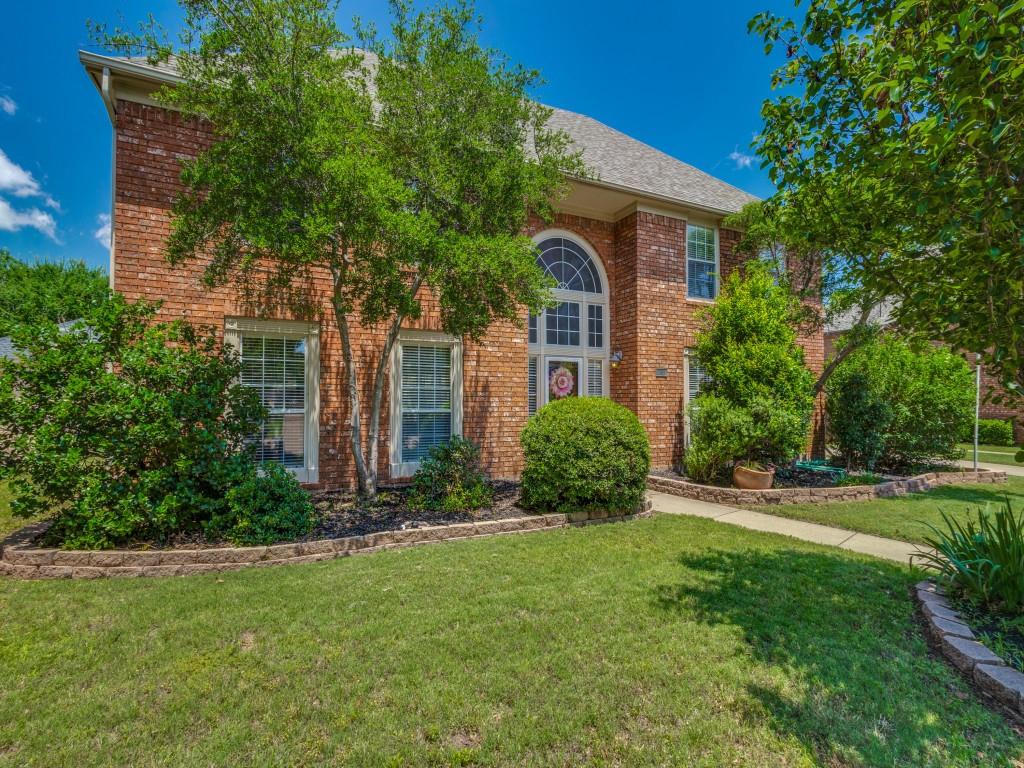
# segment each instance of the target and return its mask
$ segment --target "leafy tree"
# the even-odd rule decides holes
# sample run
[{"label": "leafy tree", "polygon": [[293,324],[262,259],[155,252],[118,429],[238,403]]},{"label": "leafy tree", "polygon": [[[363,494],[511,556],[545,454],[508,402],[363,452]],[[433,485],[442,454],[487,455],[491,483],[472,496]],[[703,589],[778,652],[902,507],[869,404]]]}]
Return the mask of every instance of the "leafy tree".
[{"label": "leafy tree", "polygon": [[6,249],[0,249],[0,336],[10,335],[16,325],[22,323],[37,323],[42,321],[63,322],[81,318],[108,296],[108,277],[102,269],[90,269],[81,261],[58,262],[40,261],[30,264],[17,260]]},{"label": "leafy tree", "polygon": [[[549,283],[536,266],[534,246],[522,233],[530,214],[551,217],[553,201],[567,190],[565,174],[585,172],[567,137],[545,127],[551,111],[528,98],[528,90],[539,81],[536,73],[512,66],[477,41],[478,20],[465,2],[415,13],[407,0],[391,0],[393,23],[387,41],[357,24],[363,50],[348,48],[327,0],[185,0],[185,46],[173,48],[151,27],[138,34],[99,34],[107,43],[127,50],[145,49],[155,61],[173,55],[183,82],[158,94],[163,102],[215,126],[217,143],[183,166],[184,193],[176,201],[168,252],[171,263],[212,256],[205,273],[208,284],[238,283],[267,308],[286,303],[315,314],[325,299],[340,335],[351,424],[351,448],[362,494],[376,493],[381,403],[390,353],[403,323],[418,320],[427,302],[438,309],[444,331],[478,340],[496,318],[522,323],[522,306],[538,309],[547,302]],[[382,340],[370,354],[355,345],[355,325],[376,330]],[[360,370],[372,369],[369,418],[364,430]],[[329,294],[309,300],[313,277],[327,277]]]},{"label": "leafy tree", "polygon": [[[697,336],[696,353],[710,380],[705,391],[745,413],[755,428],[741,430],[751,435],[729,459],[744,457],[769,462],[787,461],[799,453],[806,440],[814,403],[813,374],[805,365],[803,350],[797,342],[797,325],[805,313],[799,299],[777,282],[768,265],[755,261],[729,276],[716,303],[705,311],[702,327]],[[716,420],[697,417],[694,438],[697,447],[725,439],[714,435]],[[741,419],[723,406],[721,421]],[[701,409],[702,395],[694,405]]]},{"label": "leafy tree", "polygon": [[975,392],[972,371],[963,358],[942,347],[910,342],[888,332],[855,350],[839,367],[827,386],[827,405],[831,438],[849,463],[870,467],[872,460],[887,468],[905,469],[939,460],[952,460],[959,457],[958,441],[973,421]]},{"label": "leafy tree", "polygon": [[205,529],[250,543],[261,535],[305,533],[313,517],[310,503],[292,477],[272,474],[262,479],[245,443],[265,413],[254,391],[238,383],[240,364],[229,354],[217,355],[215,337],[202,335],[181,320],[171,324],[152,323],[156,305],[127,303],[117,294],[64,333],[52,321],[17,327],[14,342],[25,354],[0,362],[0,474],[11,479],[14,513],[27,516],[47,512],[55,516],[51,537],[68,547],[103,548],[130,541]]},{"label": "leafy tree", "polygon": [[[831,198],[842,194],[838,189],[818,187],[815,195],[809,189],[799,196],[782,193],[770,200],[749,203],[739,212],[728,217],[725,223],[743,233],[736,252],[763,260],[776,282],[800,300],[800,311],[795,319],[800,330],[809,335],[819,332],[837,318],[853,312],[853,323],[844,336],[844,343],[826,364],[814,383],[815,394],[823,391],[828,380],[842,360],[859,346],[875,337],[880,328],[872,319],[872,313],[885,297],[874,293],[860,282],[859,273],[873,256],[857,233],[845,232],[833,225],[823,232],[817,231],[807,223],[821,217],[821,207],[832,207]],[[809,202],[816,212],[809,218],[804,210]]]},{"label": "leafy tree", "polygon": [[[764,128],[756,143],[785,204],[799,204],[813,232],[858,236],[868,257],[857,266],[858,280],[874,294],[897,298],[896,319],[901,327],[982,355],[986,367],[1019,392],[1024,382],[1024,186],[1021,182],[1024,155],[1024,4],[1017,0],[968,3],[961,0],[811,0],[800,22],[763,12],[749,26],[763,38],[768,53],[781,46],[787,59],[773,75],[773,86],[785,94],[763,104]],[[822,189],[833,190],[826,205],[814,205]]]}]

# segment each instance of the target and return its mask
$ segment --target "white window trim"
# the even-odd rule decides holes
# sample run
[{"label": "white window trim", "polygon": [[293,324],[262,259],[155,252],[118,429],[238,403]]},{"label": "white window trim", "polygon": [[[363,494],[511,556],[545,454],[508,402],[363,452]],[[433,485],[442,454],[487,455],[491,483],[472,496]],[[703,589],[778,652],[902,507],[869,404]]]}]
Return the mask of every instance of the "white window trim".
[{"label": "white window trim", "polygon": [[390,362],[390,440],[389,451],[390,475],[392,479],[412,476],[419,467],[420,461],[403,462],[401,452],[402,441],[401,426],[402,349],[403,343],[425,346],[449,347],[451,352],[452,419],[451,434],[461,436],[463,425],[463,347],[461,339],[444,333],[409,329],[401,330],[392,350]]},{"label": "white window trim", "polygon": [[[715,302],[720,293],[722,276],[721,271],[721,263],[719,227],[714,224],[697,221],[687,220],[684,247],[685,259],[685,268],[684,272],[686,296],[686,301],[698,303],[711,304]],[[714,253],[715,259],[714,263],[715,285],[714,297],[710,299],[702,297],[690,296],[688,276],[690,256],[689,251],[689,231],[691,227],[698,227],[712,230],[714,237]]]},{"label": "white window trim", "polygon": [[[537,410],[549,403],[546,376],[546,357],[581,360],[579,388],[580,396],[588,396],[589,384],[588,360],[599,359],[602,364],[602,391],[607,398],[610,392],[610,363],[611,331],[610,284],[603,262],[593,247],[579,234],[565,229],[550,228],[536,234],[531,238],[536,246],[549,238],[563,238],[571,241],[584,250],[595,265],[602,284],[602,292],[598,294],[560,289],[555,289],[554,294],[557,301],[577,302],[580,306],[580,346],[553,345],[546,342],[546,312],[541,312],[537,318],[538,343],[528,343],[528,357],[538,357],[537,374]],[[588,304],[598,305],[602,307],[602,347],[589,347]]]},{"label": "white window trim", "polygon": [[696,351],[690,347],[684,348],[683,371],[683,411],[684,433],[684,447],[689,447],[691,439],[691,429],[689,407],[691,403],[690,380],[690,366],[691,358],[696,358]]},{"label": "white window trim", "polygon": [[319,378],[319,328],[317,324],[299,321],[277,320],[264,320],[252,318],[230,317],[225,319],[224,335],[225,345],[241,353],[241,336],[247,333],[258,334],[265,337],[293,338],[300,335],[306,340],[306,397],[304,463],[304,468],[288,468],[300,483],[314,484],[318,481],[319,423],[320,397]]}]

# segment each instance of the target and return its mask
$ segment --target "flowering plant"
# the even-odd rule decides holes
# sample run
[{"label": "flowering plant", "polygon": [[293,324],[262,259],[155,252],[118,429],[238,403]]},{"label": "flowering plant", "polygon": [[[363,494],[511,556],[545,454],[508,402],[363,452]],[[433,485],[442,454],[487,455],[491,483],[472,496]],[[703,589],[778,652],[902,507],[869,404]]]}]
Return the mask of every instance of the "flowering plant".
[{"label": "flowering plant", "polygon": [[575,381],[573,374],[564,366],[560,366],[551,372],[549,379],[550,392],[556,398],[563,398],[572,393],[574,389]]}]

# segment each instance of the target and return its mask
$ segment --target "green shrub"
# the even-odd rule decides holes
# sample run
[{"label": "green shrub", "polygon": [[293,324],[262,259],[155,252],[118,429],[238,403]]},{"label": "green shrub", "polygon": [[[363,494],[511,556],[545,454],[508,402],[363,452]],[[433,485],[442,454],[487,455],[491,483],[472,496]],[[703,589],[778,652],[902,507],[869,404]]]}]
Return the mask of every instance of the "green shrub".
[{"label": "green shrub", "polygon": [[[915,346],[891,334],[885,334],[852,352],[835,370],[826,388],[830,428],[837,448],[848,452],[856,446],[871,446],[863,436],[879,426],[871,422],[882,410],[880,403],[887,404],[892,413],[885,430],[882,450],[875,463],[881,467],[902,470],[942,460],[956,460],[960,454],[958,443],[973,418],[974,404],[974,378],[966,361],[946,349],[930,345]],[[837,423],[843,426],[843,443],[836,435]],[[856,466],[855,454],[844,453],[844,458]],[[849,403],[851,396],[858,398],[860,405]],[[858,413],[862,421],[859,426],[853,424]],[[873,450],[864,452],[869,456],[878,452]]]},{"label": "green shrub", "polygon": [[749,448],[755,441],[758,433],[750,412],[722,397],[712,394],[703,394],[689,406],[690,443],[685,453],[684,462],[687,476],[698,482],[709,482],[721,474],[730,462],[747,454]]},{"label": "green shrub", "polygon": [[208,532],[221,536],[238,545],[263,545],[304,536],[312,530],[314,523],[314,509],[308,494],[300,487],[291,473],[279,464],[264,464],[259,473],[249,473],[239,482],[229,487],[223,512],[215,514],[206,526]]},{"label": "green shrub", "polygon": [[937,571],[940,581],[983,605],[1018,614],[1024,613],[1024,514],[1015,514],[1008,499],[993,512],[988,507],[978,510],[977,520],[970,519],[962,523],[943,513],[944,530],[933,529],[934,535],[925,540],[926,545],[936,551],[923,553],[918,557],[929,567]]},{"label": "green shrub", "polygon": [[233,357],[216,354],[216,341],[183,323],[154,323],[155,305],[131,304],[116,296],[93,311],[82,325],[63,333],[53,322],[19,327],[14,337],[18,358],[0,361],[0,464],[0,472],[11,479],[13,513],[26,516],[49,512],[55,517],[50,536],[65,547],[106,548],[134,540],[165,537],[184,531],[197,531],[216,516],[224,516],[227,489],[252,477],[257,470],[245,447],[246,437],[255,431],[264,412],[254,391],[238,384],[239,364]]},{"label": "green shrub", "polygon": [[522,477],[522,503],[527,508],[540,511],[568,512],[592,509],[626,512],[635,511],[643,502],[650,463],[649,445],[646,433],[636,416],[628,409],[605,398],[582,398],[570,397],[548,403],[529,419],[520,437],[526,463]]},{"label": "green shrub", "polygon": [[470,440],[455,436],[446,443],[432,448],[428,456],[421,464],[413,478],[410,503],[414,506],[451,513],[472,511],[488,506],[493,500],[492,490],[480,467],[480,448]]},{"label": "green shrub", "polygon": [[884,454],[888,430],[893,418],[893,409],[878,390],[871,388],[869,377],[862,371],[854,370],[833,379],[828,391],[827,408],[828,433],[838,453],[848,468],[854,466],[872,470]]},{"label": "green shrub", "polygon": [[[806,444],[814,404],[813,375],[805,364],[803,350],[797,342],[796,323],[805,315],[798,300],[775,281],[764,265],[752,261],[741,274],[734,271],[725,282],[722,292],[715,304],[705,311],[703,325],[697,337],[696,353],[710,380],[705,391],[746,412],[757,427],[739,454],[731,457],[770,463],[784,463],[798,456]],[[704,436],[697,439],[699,450],[706,449],[715,439],[706,428]]]},{"label": "green shrub", "polygon": [[797,323],[805,315],[798,300],[783,287],[778,285],[765,266],[758,262],[749,262],[742,272],[734,271],[725,282],[716,303],[704,311],[703,324],[696,341],[697,355],[710,379],[706,390],[726,398],[735,404],[750,408],[757,399],[770,398],[795,413],[810,415],[813,408],[813,375],[805,365],[803,348],[797,343]]},{"label": "green shrub", "polygon": [[[978,438],[979,444],[1010,447],[1014,446],[1014,429],[1012,420],[990,419],[979,419],[978,424]],[[963,441],[973,443],[974,438],[974,425],[972,420],[964,433]]]}]

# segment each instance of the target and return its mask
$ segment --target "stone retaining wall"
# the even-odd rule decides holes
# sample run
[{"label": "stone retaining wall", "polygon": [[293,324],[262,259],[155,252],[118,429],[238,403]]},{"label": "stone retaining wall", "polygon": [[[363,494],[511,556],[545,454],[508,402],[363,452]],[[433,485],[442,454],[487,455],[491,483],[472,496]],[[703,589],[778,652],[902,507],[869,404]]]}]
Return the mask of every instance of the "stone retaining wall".
[{"label": "stone retaining wall", "polygon": [[37,579],[176,576],[225,571],[243,568],[321,561],[344,556],[439,541],[472,538],[606,522],[615,522],[651,515],[652,503],[647,499],[642,508],[633,515],[613,515],[601,510],[586,513],[534,515],[508,519],[415,528],[380,532],[359,536],[256,547],[197,549],[80,551],[38,548],[24,542],[35,538],[42,529],[42,525],[29,526],[8,538],[0,550],[0,574],[23,579]]},{"label": "stone retaining wall", "polygon": [[1003,471],[970,470],[920,474],[914,477],[872,485],[842,487],[773,489],[760,491],[702,485],[679,479],[649,474],[647,482],[648,488],[679,496],[728,505],[765,505],[851,501],[860,501],[904,495],[955,483],[997,483],[1006,481],[1007,473]]},{"label": "stone retaining wall", "polygon": [[1024,674],[1007,665],[1003,659],[977,640],[976,636],[947,601],[941,589],[928,580],[916,585],[915,595],[929,631],[943,656],[966,677],[972,681],[1018,722],[1024,723]]}]

